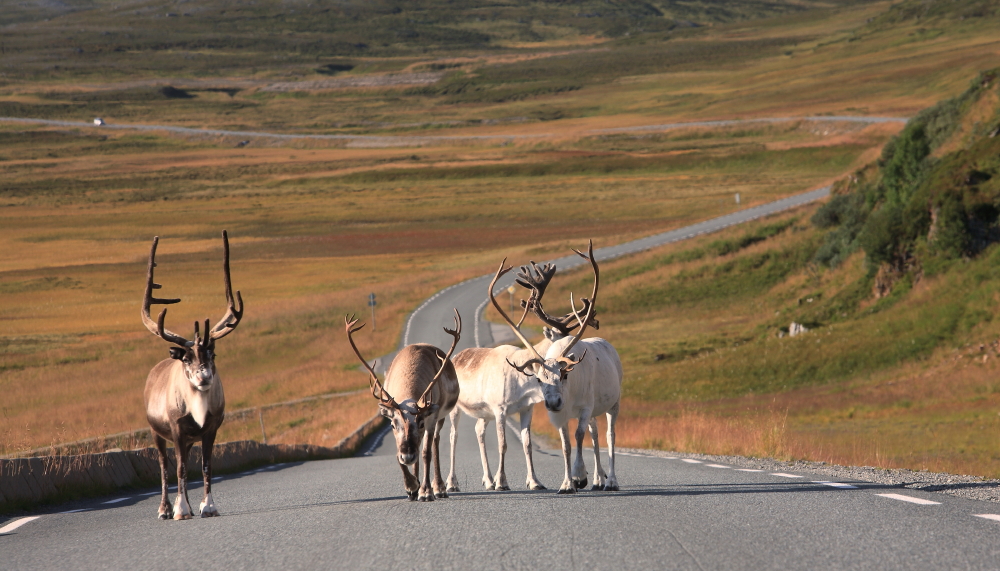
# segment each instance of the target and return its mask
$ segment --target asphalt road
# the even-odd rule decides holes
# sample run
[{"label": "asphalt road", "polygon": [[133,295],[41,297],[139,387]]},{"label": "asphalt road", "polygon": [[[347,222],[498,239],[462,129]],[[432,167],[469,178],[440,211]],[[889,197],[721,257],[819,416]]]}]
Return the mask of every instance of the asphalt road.
[{"label": "asphalt road", "polygon": [[[280,465],[222,478],[212,488],[222,517],[177,522],[156,520],[158,492],[153,489],[69,504],[15,518],[0,518],[0,567],[7,569],[164,569],[193,568],[253,569],[702,569],[902,569],[996,569],[1000,548],[1000,504],[858,482],[816,482],[802,474],[741,471],[731,466],[640,455],[619,455],[617,471],[623,490],[611,493],[583,491],[571,496],[524,489],[524,462],[514,434],[509,433],[508,472],[513,492],[484,492],[472,424],[467,418],[460,428],[458,475],[463,491],[431,503],[409,502],[405,497],[391,437],[369,457]],[[554,489],[562,479],[561,459],[551,451],[537,451],[534,458],[541,482]],[[198,486],[190,492],[194,504],[201,499]],[[489,440],[495,462],[495,438]]]},{"label": "asphalt road", "polygon": [[[532,139],[556,136],[552,133],[468,135],[366,135],[344,134],[307,134],[191,128],[167,125],[134,124],[109,122],[100,126],[94,125],[93,121],[77,121],[8,117],[0,117],[0,122],[108,130],[161,131],[190,136],[218,136],[244,138],[252,144],[254,139],[289,140],[311,140],[342,141],[367,147],[402,147],[441,142]],[[602,134],[664,131],[689,127],[719,127],[750,123],[775,123],[800,120],[831,123],[836,122],[847,122],[871,124],[878,123],[907,122],[907,118],[893,117],[842,116],[807,116],[803,117],[761,118],[738,120],[721,120],[634,126],[586,131],[587,134]]]},{"label": "asphalt road", "polygon": [[[428,343],[447,348],[452,340],[441,328],[453,326],[453,308],[457,308],[463,318],[463,332],[455,352],[471,347],[488,347],[494,344],[489,323],[480,319],[488,301],[486,289],[494,275],[490,274],[465,281],[442,290],[429,298],[408,317],[399,347],[420,342]],[[829,195],[829,186],[755,207],[745,209],[689,226],[618,245],[595,249],[595,256],[599,262],[717,231],[820,199]],[[570,252],[568,256],[539,263],[553,262],[560,271],[586,263],[582,258]],[[501,296],[502,291],[514,282],[516,271],[512,271],[498,281],[496,292],[499,301],[503,302],[505,295]],[[391,354],[378,358],[377,370],[383,374],[395,355]],[[516,266],[527,263],[529,260],[507,260]],[[586,249],[586,244],[582,243],[577,246],[582,251]],[[582,296],[588,295],[590,291],[577,293]]]}]

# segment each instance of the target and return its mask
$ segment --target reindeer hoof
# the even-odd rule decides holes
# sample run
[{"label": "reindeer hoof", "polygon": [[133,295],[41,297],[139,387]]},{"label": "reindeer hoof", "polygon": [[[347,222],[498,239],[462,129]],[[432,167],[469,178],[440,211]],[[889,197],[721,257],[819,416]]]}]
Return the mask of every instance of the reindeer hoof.
[{"label": "reindeer hoof", "polygon": [[619,491],[619,486],[617,485],[605,485],[603,489],[605,490],[603,491]]},{"label": "reindeer hoof", "polygon": [[192,516],[189,514],[175,514],[173,518],[176,521],[187,520],[192,519]]},{"label": "reindeer hoof", "polygon": [[576,488],[572,487],[568,487],[570,488],[562,488],[558,490],[557,494],[572,494],[577,492]]},{"label": "reindeer hoof", "polygon": [[540,484],[532,484],[530,483],[526,486],[531,490],[545,490],[548,489],[544,486]]},{"label": "reindeer hoof", "polygon": [[591,489],[593,491],[601,491],[605,490],[605,489],[604,485],[594,484]]},{"label": "reindeer hoof", "polygon": [[499,485],[494,488],[497,491],[510,491],[510,487],[505,485],[499,486]]},{"label": "reindeer hoof", "polygon": [[578,489],[582,489],[587,487],[588,482],[588,478],[577,479],[575,477],[573,480],[573,486]]},{"label": "reindeer hoof", "polygon": [[433,495],[437,498],[447,498],[449,497],[447,492],[445,491],[436,491]]},{"label": "reindeer hoof", "polygon": [[453,485],[448,487],[446,491],[450,493],[455,493],[460,492],[460,489],[456,486]]},{"label": "reindeer hoof", "polygon": [[412,491],[408,491],[406,492],[409,500],[412,501],[416,501],[417,499],[418,492],[419,491],[416,490]]},{"label": "reindeer hoof", "polygon": [[213,517],[217,517],[220,515],[218,511],[207,511],[203,510],[201,513],[200,517],[203,518]]},{"label": "reindeer hoof", "polygon": [[419,501],[424,502],[430,502],[435,500],[435,498],[433,494],[427,494],[425,495],[420,495],[418,498]]},{"label": "reindeer hoof", "polygon": [[158,519],[161,520],[167,520],[172,519],[172,514],[168,513],[159,513],[158,515]]}]

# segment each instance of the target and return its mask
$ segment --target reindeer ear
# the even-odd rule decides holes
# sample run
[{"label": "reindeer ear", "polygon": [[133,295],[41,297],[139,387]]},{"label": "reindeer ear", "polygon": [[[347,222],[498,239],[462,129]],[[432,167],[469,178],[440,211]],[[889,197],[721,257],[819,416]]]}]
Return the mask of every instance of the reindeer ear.
[{"label": "reindeer ear", "polygon": [[383,404],[379,404],[379,414],[384,417],[391,419],[393,415],[391,408],[386,406]]},{"label": "reindeer ear", "polygon": [[177,360],[183,359],[186,354],[186,350],[182,348],[178,347],[170,347],[169,349],[170,355],[172,359],[179,359]]},{"label": "reindeer ear", "polygon": [[435,413],[440,409],[440,404],[434,403],[429,406],[420,409],[420,416],[425,417]]}]

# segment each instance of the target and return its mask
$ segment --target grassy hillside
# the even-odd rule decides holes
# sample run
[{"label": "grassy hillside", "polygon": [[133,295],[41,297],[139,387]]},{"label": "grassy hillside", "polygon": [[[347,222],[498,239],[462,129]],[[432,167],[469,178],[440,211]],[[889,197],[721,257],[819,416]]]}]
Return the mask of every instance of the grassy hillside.
[{"label": "grassy hillside", "polygon": [[[702,119],[844,115],[910,116],[967,88],[968,80],[997,61],[996,13],[973,2],[763,2],[593,3],[509,2],[473,9],[459,3],[185,2],[18,3],[0,16],[0,116],[9,116],[284,132],[380,135],[372,141],[303,141],[217,136],[0,123],[0,453],[141,427],[141,382],[165,348],[140,327],[136,310],[150,238],[158,233],[164,293],[185,299],[169,315],[176,328],[219,312],[219,231],[225,226],[233,238],[233,280],[249,304],[247,319],[219,351],[230,408],[248,407],[364,386],[340,327],[343,313],[363,312],[369,292],[379,295],[379,329],[361,337],[361,350],[372,357],[394,348],[407,312],[440,287],[490,271],[505,254],[516,260],[564,253],[589,237],[607,245],[734,211],[737,192],[744,208],[857,175],[857,182],[841,184],[839,206],[801,212],[607,264],[601,333],[613,338],[626,360],[628,403],[622,429],[636,445],[722,449],[738,434],[758,435],[740,451],[814,457],[850,457],[849,433],[870,441],[871,427],[905,436],[913,416],[894,416],[870,403],[909,401],[914,412],[931,397],[870,395],[880,378],[902,394],[897,376],[942,368],[951,347],[986,340],[991,251],[971,221],[961,249],[949,249],[924,225],[906,243],[907,256],[879,301],[872,298],[881,265],[866,261],[864,231],[886,202],[854,190],[887,178],[872,161],[898,165],[899,197],[939,196],[916,185],[932,161],[966,161],[951,155],[981,134],[963,102],[954,113],[961,125],[911,165],[912,127],[885,153],[882,148],[903,125],[802,120],[666,130],[646,127]],[[331,443],[369,412],[362,399],[276,411],[267,432],[271,441]],[[965,423],[968,393],[988,407],[993,393],[971,376],[940,400]],[[976,178],[977,195],[961,180],[964,221],[990,219],[980,196],[994,183]],[[794,319],[819,329],[824,341],[774,336]],[[258,427],[250,419],[228,425],[226,438],[252,436]],[[902,323],[916,333],[876,337]],[[426,134],[496,138],[419,140]],[[564,286],[585,287],[582,274]],[[946,469],[962,458],[941,456]]]},{"label": "grassy hillside", "polygon": [[[922,112],[884,147],[880,159],[839,182],[830,201],[715,238],[606,264],[602,322],[627,362],[625,441],[635,446],[799,457],[839,462],[862,462],[885,466],[952,470],[992,476],[1000,475],[1000,451],[995,447],[1000,426],[995,411],[1000,399],[994,364],[1000,349],[1000,326],[996,323],[1000,261],[997,171],[1000,165],[1000,83],[997,69],[980,74],[965,93]],[[810,331],[794,337],[787,336],[791,322],[804,324]],[[585,288],[585,274],[562,286],[579,290]]]}]

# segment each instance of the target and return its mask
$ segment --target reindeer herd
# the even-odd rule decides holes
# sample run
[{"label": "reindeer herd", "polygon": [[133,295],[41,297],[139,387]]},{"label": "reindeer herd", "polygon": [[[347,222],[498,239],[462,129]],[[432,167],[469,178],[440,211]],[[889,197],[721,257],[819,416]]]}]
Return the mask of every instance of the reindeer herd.
[{"label": "reindeer herd", "polygon": [[[403,473],[403,485],[409,500],[431,501],[459,491],[455,459],[459,410],[476,419],[476,431],[483,468],[482,485],[489,490],[510,490],[505,470],[507,420],[517,414],[527,469],[527,489],[545,490],[534,470],[531,445],[531,421],[535,404],[544,402],[549,418],[560,434],[565,471],[558,494],[573,493],[589,484],[583,455],[583,440],[588,429],[595,449],[594,490],[616,491],[620,488],[615,473],[615,425],[619,410],[623,372],[615,347],[602,338],[582,338],[588,327],[600,328],[595,316],[600,277],[591,242],[587,254],[573,250],[591,264],[594,277],[593,291],[578,310],[570,293],[571,312],[556,318],[546,313],[541,300],[557,269],[552,264],[522,266],[515,282],[530,291],[529,299],[521,301],[523,312],[515,324],[493,296],[497,281],[513,269],[503,259],[488,288],[489,300],[523,345],[466,349],[451,357],[461,337],[462,320],[456,308],[453,329],[443,328],[454,339],[448,352],[424,343],[407,345],[395,356],[382,382],[358,350],[352,335],[365,326],[352,317],[345,317],[345,332],[352,349],[369,373],[369,384],[381,415],[388,419],[396,442],[396,458]],[[191,341],[165,328],[166,307],[154,321],[149,307],[177,303],[181,300],[153,298],[153,290],[162,287],[153,281],[158,236],[153,238],[141,315],[144,325],[153,334],[170,343],[170,357],[155,365],[148,375],[144,395],[146,413],[158,453],[161,476],[160,519],[188,519],[193,516],[187,496],[187,459],[193,443],[201,442],[204,497],[200,507],[201,518],[220,515],[211,495],[212,452],[216,435],[224,419],[225,397],[215,363],[215,342],[232,332],[242,320],[244,305],[239,290],[233,296],[230,273],[228,234],[223,230],[223,272],[227,311],[214,328],[206,318],[203,336],[196,320]],[[450,470],[447,480],[442,478],[439,446],[444,420],[450,417],[452,426],[450,442]],[[544,340],[533,346],[520,330],[529,311],[543,323]],[[491,474],[485,437],[490,422],[495,422],[499,447],[497,472]],[[169,502],[167,441],[173,442],[178,485],[174,503]],[[597,419],[601,415],[607,416],[608,472],[601,465]],[[576,457],[573,461],[569,423],[575,419]]]}]

